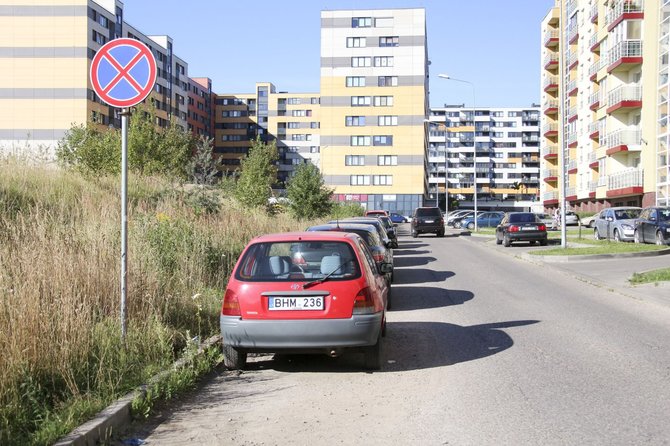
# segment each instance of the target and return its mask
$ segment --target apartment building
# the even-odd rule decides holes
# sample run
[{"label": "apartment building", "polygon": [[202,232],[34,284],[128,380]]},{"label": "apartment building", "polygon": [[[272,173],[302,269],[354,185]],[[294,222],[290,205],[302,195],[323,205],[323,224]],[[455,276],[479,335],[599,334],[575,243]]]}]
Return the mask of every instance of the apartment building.
[{"label": "apartment building", "polygon": [[425,9],[381,9],[321,11],[321,169],[326,183],[335,190],[335,199],[359,202],[368,209],[385,209],[410,215],[414,208],[423,204],[427,189],[426,172],[427,139],[425,119],[428,114],[428,66]]},{"label": "apartment building", "polygon": [[189,78],[188,85],[188,96],[187,119],[188,130],[197,136],[214,137],[214,131],[215,95],[212,91],[212,81],[208,78],[200,77],[202,78]]},{"label": "apartment building", "polygon": [[[607,206],[627,205],[646,206],[667,200],[667,134],[663,140],[661,119],[667,106],[667,42],[660,41],[662,11],[668,10],[667,1],[639,0],[558,0],[542,22],[542,142],[541,199],[547,208],[559,206],[563,199],[574,210],[596,211]],[[663,46],[666,60],[661,59]]]},{"label": "apartment building", "polygon": [[146,101],[156,107],[157,125],[167,125],[168,121],[187,129],[188,65],[172,52],[173,40],[167,36],[147,36],[124,21],[124,4],[118,0],[55,0],[47,2],[35,0],[15,0],[13,4],[0,5],[0,63],[3,67],[3,75],[0,79],[0,150],[7,152],[44,148],[52,154],[56,144],[66,133],[73,123],[95,122],[102,126],[120,127],[119,110],[102,103],[92,89],[89,78],[90,62],[98,49],[111,39],[122,37],[134,38],[147,44],[156,58],[158,67],[158,79],[154,90]]},{"label": "apartment building", "polygon": [[[477,201],[479,210],[524,210],[535,209],[539,204],[538,200],[540,169],[540,108],[537,104],[526,108],[468,108],[461,105],[430,109],[429,121],[428,177],[429,187],[429,199],[437,201],[441,209],[450,209],[457,200],[459,208],[474,208],[474,185],[477,185]],[[450,204],[445,208],[447,193]]]},{"label": "apartment building", "polygon": [[276,142],[279,153],[277,187],[282,188],[296,166],[309,161],[320,168],[320,101],[318,93],[300,93],[278,92],[272,83],[264,82],[256,84],[255,92],[246,94],[218,94],[215,99],[215,154],[221,160],[224,170],[231,172],[239,169],[241,160],[248,152],[252,141],[258,137],[265,142]]}]

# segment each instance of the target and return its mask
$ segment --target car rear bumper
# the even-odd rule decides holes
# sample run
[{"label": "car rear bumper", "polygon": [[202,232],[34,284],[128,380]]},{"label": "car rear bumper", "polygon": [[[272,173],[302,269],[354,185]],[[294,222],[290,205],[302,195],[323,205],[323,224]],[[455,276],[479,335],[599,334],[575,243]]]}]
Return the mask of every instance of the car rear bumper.
[{"label": "car rear bumper", "polygon": [[547,240],[547,233],[513,233],[511,232],[507,234],[509,239],[512,241],[538,241]]},{"label": "car rear bumper", "polygon": [[314,350],[348,347],[357,347],[374,345],[377,341],[381,329],[383,313],[379,312],[371,315],[355,315],[348,319],[275,320],[256,320],[242,319],[238,316],[220,316],[220,324],[223,343],[250,352],[268,352]]},{"label": "car rear bumper", "polygon": [[444,226],[441,224],[438,223],[434,224],[423,224],[416,226],[412,228],[415,232],[419,233],[428,232],[437,232],[443,230],[444,230]]}]

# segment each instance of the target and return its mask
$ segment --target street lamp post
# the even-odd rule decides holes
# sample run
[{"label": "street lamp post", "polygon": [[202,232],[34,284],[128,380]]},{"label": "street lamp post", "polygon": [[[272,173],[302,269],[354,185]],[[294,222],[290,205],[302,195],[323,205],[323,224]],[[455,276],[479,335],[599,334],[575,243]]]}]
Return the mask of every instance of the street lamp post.
[{"label": "street lamp post", "polygon": [[474,191],[473,197],[474,209],[474,219],[475,231],[478,231],[477,216],[478,212],[477,189],[477,167],[476,138],[475,101],[475,87],[472,82],[465,80],[454,78],[446,74],[438,74],[438,77],[444,79],[451,80],[468,84],[472,87],[472,93],[473,97],[472,106],[473,132],[473,163],[474,177],[473,175],[474,185],[473,189]]}]

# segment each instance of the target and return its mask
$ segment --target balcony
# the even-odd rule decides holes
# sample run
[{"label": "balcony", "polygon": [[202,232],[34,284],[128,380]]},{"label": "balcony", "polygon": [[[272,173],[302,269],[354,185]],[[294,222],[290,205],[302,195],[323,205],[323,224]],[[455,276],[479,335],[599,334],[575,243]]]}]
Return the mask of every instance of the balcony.
[{"label": "balcony", "polygon": [[558,107],[559,103],[558,100],[556,100],[550,99],[552,100],[545,101],[543,105],[543,110],[545,115],[556,115],[558,112]]},{"label": "balcony", "polygon": [[542,132],[545,137],[554,137],[558,135],[558,128],[557,124],[545,124],[542,129]]},{"label": "balcony", "polygon": [[571,26],[568,30],[568,39],[569,43],[573,43],[578,39],[579,35],[579,31],[578,26],[574,25],[575,26]]},{"label": "balcony", "polygon": [[632,168],[628,170],[614,174],[609,175],[607,178],[607,185],[608,189],[606,193],[606,197],[616,197],[643,194],[643,170]]},{"label": "balcony", "polygon": [[587,184],[588,192],[589,190],[589,195],[591,198],[595,198],[596,189],[598,184],[597,181],[589,181]]},{"label": "balcony", "polygon": [[635,149],[639,150],[641,134],[640,130],[636,130],[620,129],[607,134],[601,143],[607,148],[606,153],[608,155],[612,155],[621,152],[627,152]]},{"label": "balcony", "polygon": [[556,76],[549,76],[544,80],[543,87],[544,91],[547,92],[556,92],[558,89],[558,77]]},{"label": "balcony", "polygon": [[577,146],[578,139],[578,135],[576,131],[574,131],[567,134],[567,146],[571,148],[573,148]]},{"label": "balcony", "polygon": [[598,35],[598,33],[594,33],[589,40],[589,47],[591,52],[593,52],[598,53],[600,50],[600,46],[601,40]]},{"label": "balcony", "polygon": [[601,56],[601,58],[597,61],[591,64],[589,68],[589,77],[591,81],[596,81],[598,71],[603,68],[606,64],[607,59],[605,56]]},{"label": "balcony", "polygon": [[553,48],[557,46],[559,42],[559,34],[557,30],[549,30],[544,33],[544,46],[548,48]]},{"label": "balcony", "polygon": [[598,170],[599,168],[599,163],[597,158],[596,157],[596,153],[595,151],[588,153],[588,158],[589,166],[591,169]]},{"label": "balcony", "polygon": [[578,55],[576,52],[570,51],[569,54],[568,58],[567,63],[568,70],[570,70],[577,66],[578,62]]},{"label": "balcony", "polygon": [[578,86],[577,81],[578,80],[574,79],[570,81],[567,84],[566,91],[567,89],[568,96],[574,96],[576,95],[578,91]]},{"label": "balcony", "polygon": [[570,107],[569,107],[567,115],[568,119],[568,122],[574,122],[576,119],[577,121],[578,113],[578,107],[576,106],[572,106]]},{"label": "balcony", "polygon": [[642,88],[637,85],[623,85],[613,89],[608,93],[607,112],[609,114],[619,111],[623,111],[627,112],[634,109],[638,109],[642,107]]},{"label": "balcony", "polygon": [[567,170],[568,174],[573,174],[577,173],[578,168],[577,164],[577,160],[573,159],[570,159],[567,163]]},{"label": "balcony", "polygon": [[539,136],[535,135],[525,135],[523,136],[522,137],[522,142],[539,142],[540,139]]},{"label": "balcony", "polygon": [[600,91],[593,93],[589,96],[589,108],[593,111],[597,111],[600,107]]},{"label": "balcony", "polygon": [[546,55],[543,61],[543,65],[546,70],[555,71],[558,67],[559,60],[557,55]]},{"label": "balcony", "polygon": [[554,183],[558,181],[558,170],[556,169],[546,169],[542,170],[542,175],[541,175],[544,181],[548,183]]},{"label": "balcony", "polygon": [[542,198],[543,202],[544,205],[555,204],[559,203],[558,202],[558,191],[549,191],[551,192],[546,192],[542,194]]},{"label": "balcony", "polygon": [[590,21],[593,23],[597,23],[598,19],[598,3],[596,2],[591,8],[589,18],[590,16]]},{"label": "balcony", "polygon": [[627,70],[642,63],[642,54],[643,44],[642,40],[624,40],[615,45],[608,53],[608,64],[607,71],[610,73],[616,70]]},{"label": "balcony", "polygon": [[577,196],[576,187],[572,186],[567,188],[566,189],[566,200],[571,202],[577,200]]},{"label": "balcony", "polygon": [[545,159],[557,159],[558,155],[558,150],[557,146],[553,145],[552,146],[548,146],[542,147],[541,152],[542,157]]},{"label": "balcony", "polygon": [[589,123],[589,136],[591,139],[598,140],[600,131],[600,125],[601,125],[599,121],[595,121],[597,122],[593,122]]},{"label": "balcony", "polygon": [[624,1],[620,1],[613,5],[613,8],[609,9],[606,17],[606,21],[608,32],[611,30],[624,20],[628,20],[635,19],[639,20],[644,18],[644,0],[625,0]]}]

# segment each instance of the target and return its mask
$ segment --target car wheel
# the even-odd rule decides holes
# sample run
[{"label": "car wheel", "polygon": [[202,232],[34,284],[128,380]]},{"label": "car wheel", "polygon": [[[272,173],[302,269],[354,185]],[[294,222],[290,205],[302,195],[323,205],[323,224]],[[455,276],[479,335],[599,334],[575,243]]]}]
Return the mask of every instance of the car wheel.
[{"label": "car wheel", "polygon": [[412,231],[411,234],[412,237],[415,238],[419,235],[418,234],[417,231]]},{"label": "car wheel", "polygon": [[383,329],[382,329],[378,337],[375,345],[364,348],[364,358],[365,368],[369,370],[377,370],[381,369],[382,361],[382,345],[383,345],[381,333]]},{"label": "car wheel", "polygon": [[508,235],[504,235],[503,238],[503,245],[506,247],[510,247],[511,245],[511,241]]},{"label": "car wheel", "polygon": [[614,239],[616,242],[620,242],[622,241],[620,235],[619,230],[617,229],[615,229],[613,235]]},{"label": "car wheel", "polygon": [[655,239],[656,245],[665,245],[665,240],[661,231],[658,231],[657,230]]},{"label": "car wheel", "polygon": [[548,242],[549,241],[545,238],[540,241],[540,245],[543,246],[547,246]]},{"label": "car wheel", "polygon": [[443,230],[436,232],[437,237],[444,237],[445,235],[445,231]]},{"label": "car wheel", "polygon": [[535,245],[536,243],[536,241],[534,240],[532,240],[530,241],[529,242],[530,245]]},{"label": "car wheel", "polygon": [[242,352],[235,348],[225,344],[223,344],[223,358],[224,366],[229,370],[243,370],[245,367],[247,358],[247,354]]},{"label": "car wheel", "polygon": [[501,245],[502,243],[502,239],[501,239],[496,236],[496,243],[497,245]]},{"label": "car wheel", "polygon": [[594,239],[596,240],[600,240],[602,239],[597,228],[594,228]]},{"label": "car wheel", "polygon": [[467,224],[467,229],[472,230],[476,227],[475,226],[473,222],[471,222]]},{"label": "car wheel", "polygon": [[460,229],[461,227],[461,223],[459,222],[455,222],[454,225],[453,225],[455,229]]},{"label": "car wheel", "polygon": [[640,237],[639,231],[636,228],[634,231],[634,243],[640,244],[642,241]]}]

